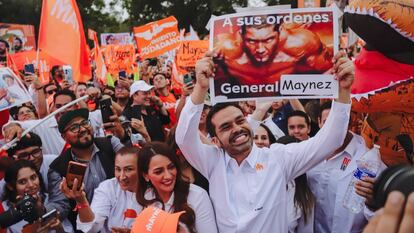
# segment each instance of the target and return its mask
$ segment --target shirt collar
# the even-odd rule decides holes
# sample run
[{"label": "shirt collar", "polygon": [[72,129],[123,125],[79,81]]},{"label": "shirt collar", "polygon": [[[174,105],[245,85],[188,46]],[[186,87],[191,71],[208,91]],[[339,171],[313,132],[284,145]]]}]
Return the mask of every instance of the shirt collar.
[{"label": "shirt collar", "polygon": [[352,138],[351,140],[342,152],[338,153],[338,155],[342,155],[342,154],[346,153],[350,156],[353,157],[357,154],[357,152],[359,145],[359,140],[358,142],[355,134],[351,132],[353,137]]},{"label": "shirt collar", "polygon": [[95,155],[96,154],[100,151],[98,147],[94,144],[93,143],[93,148],[91,158],[89,161],[82,160],[77,158],[73,153],[71,149],[71,156],[73,160],[77,162],[86,163],[92,160]]},{"label": "shirt collar", "polygon": [[[147,189],[144,195],[145,199],[148,200],[153,200],[155,197],[155,193],[153,189],[154,188],[151,188]],[[170,211],[174,203],[174,192],[173,192],[169,199],[164,205],[166,211]]]},{"label": "shirt collar", "polygon": [[[241,165],[245,164],[245,163],[251,167],[251,168],[255,169],[256,164],[257,160],[258,147],[253,143],[251,152],[250,153],[244,161],[243,161]],[[231,159],[233,159],[226,151],[225,154],[225,163],[226,167],[228,167]]]}]

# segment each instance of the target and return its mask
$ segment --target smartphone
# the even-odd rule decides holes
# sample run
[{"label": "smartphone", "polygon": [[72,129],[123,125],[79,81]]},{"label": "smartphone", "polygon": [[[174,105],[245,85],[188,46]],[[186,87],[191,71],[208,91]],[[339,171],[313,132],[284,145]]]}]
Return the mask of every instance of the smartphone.
[{"label": "smartphone", "polygon": [[119,74],[119,78],[127,78],[127,76],[126,71],[120,71]]},{"label": "smartphone", "polygon": [[69,84],[73,84],[74,83],[73,80],[73,71],[71,66],[67,65],[63,65],[62,67],[65,75],[65,79]]},{"label": "smartphone", "polygon": [[58,218],[58,211],[55,209],[52,210],[45,214],[41,217],[41,225],[43,226],[50,222],[52,220],[56,218],[57,216]]},{"label": "smartphone", "polygon": [[192,83],[193,79],[191,75],[191,73],[188,73],[184,75],[183,80],[184,84],[186,84],[186,85],[190,83]]},{"label": "smartphone", "polygon": [[134,119],[142,120],[141,108],[142,107],[138,105],[134,105],[130,108],[132,109],[131,114],[132,112],[131,117],[132,118],[136,118]]},{"label": "smartphone", "polygon": [[75,178],[78,180],[78,185],[77,189],[79,190],[82,184],[85,172],[87,168],[87,165],[85,164],[80,163],[72,161],[70,161],[68,167],[67,173],[66,176],[67,186],[71,189],[72,189]]},{"label": "smartphone", "polygon": [[33,64],[26,64],[25,63],[24,68],[25,73],[28,73],[35,74],[35,69]]},{"label": "smartphone", "polygon": [[110,121],[110,116],[114,114],[113,113],[111,107],[112,103],[110,98],[105,99],[101,100],[100,100],[99,104],[100,106],[102,118],[103,123],[111,122]]}]

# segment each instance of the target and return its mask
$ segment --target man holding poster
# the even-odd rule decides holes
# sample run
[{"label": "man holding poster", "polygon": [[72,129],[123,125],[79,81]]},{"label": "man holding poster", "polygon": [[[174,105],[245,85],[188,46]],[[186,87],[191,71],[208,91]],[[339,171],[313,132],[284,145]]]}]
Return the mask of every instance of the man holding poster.
[{"label": "man holding poster", "polygon": [[190,99],[185,105],[181,113],[176,132],[176,141],[187,161],[209,180],[210,195],[215,211],[219,232],[234,233],[249,233],[288,232],[287,219],[287,197],[286,186],[289,181],[304,173],[321,162],[341,146],[346,135],[351,105],[350,90],[354,77],[353,63],[349,60],[344,52],[339,52],[335,57],[334,71],[339,84],[339,95],[323,128],[312,138],[303,142],[284,145],[275,143],[269,148],[259,148],[253,144],[253,129],[247,122],[239,106],[231,103],[217,104],[212,108],[207,117],[207,126],[214,145],[203,144],[200,139],[198,127],[203,108],[204,100],[209,88],[209,80],[214,74],[214,66],[211,54],[199,61],[196,65],[196,83]]},{"label": "man holding poster", "polygon": [[276,14],[260,14],[252,15],[247,13],[231,15],[217,19],[213,22],[212,45],[218,51],[219,57],[215,61],[218,66],[214,83],[214,96],[220,96],[229,101],[240,100],[246,97],[257,97],[280,96],[284,93],[288,95],[293,93],[286,93],[285,89],[291,87],[283,85],[283,75],[290,74],[322,74],[332,67],[334,32],[333,12],[324,10],[319,11],[309,10],[299,12],[290,9]]}]

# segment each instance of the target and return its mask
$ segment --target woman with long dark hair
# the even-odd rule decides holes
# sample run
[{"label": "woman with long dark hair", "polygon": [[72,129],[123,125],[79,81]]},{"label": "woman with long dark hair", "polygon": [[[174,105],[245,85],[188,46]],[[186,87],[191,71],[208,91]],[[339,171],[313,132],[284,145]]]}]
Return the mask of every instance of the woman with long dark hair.
[{"label": "woman with long dark hair", "polygon": [[[288,182],[287,189],[289,201],[287,214],[288,224],[289,233],[313,233],[313,214],[315,199],[313,194],[308,186],[306,173],[296,178],[292,181]],[[277,140],[277,143],[285,144],[296,143],[301,141],[294,137],[290,136],[283,136]]]},{"label": "woman with long dark hair", "polygon": [[261,148],[264,147],[268,147],[272,144],[276,142],[276,138],[268,127],[262,123],[262,124],[258,125],[260,126],[255,130],[254,135],[254,141],[257,147]]},{"label": "woman with long dark hair", "polygon": [[36,206],[31,215],[32,220],[22,220],[8,227],[6,232],[14,233],[26,231],[23,229],[29,229],[38,230],[35,232],[48,232],[53,229],[57,232],[73,232],[72,228],[69,222],[66,220],[64,229],[57,217],[45,226],[41,226],[37,220],[46,212],[45,206],[47,203],[47,196],[44,190],[43,180],[39,172],[31,161],[25,160],[18,160],[11,165],[6,171],[4,179],[6,183],[4,193],[2,205],[4,211],[6,211],[14,206],[23,196],[28,195],[32,196],[36,201]]},{"label": "woman with long dark hair", "polygon": [[180,218],[180,222],[184,223],[191,232],[206,233],[213,233],[217,232],[217,228],[213,208],[209,198],[207,192],[201,188],[184,181],[182,172],[176,155],[173,149],[164,143],[158,142],[154,142],[145,145],[139,152],[138,163],[138,176],[137,199],[138,203],[144,207],[153,206],[160,208],[168,212],[175,213],[175,212],[186,211]]}]

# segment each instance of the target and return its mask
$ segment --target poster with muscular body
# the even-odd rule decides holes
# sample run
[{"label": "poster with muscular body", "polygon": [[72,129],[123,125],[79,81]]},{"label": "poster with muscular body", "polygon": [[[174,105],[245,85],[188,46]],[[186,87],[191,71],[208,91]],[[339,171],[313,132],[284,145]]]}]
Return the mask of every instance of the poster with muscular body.
[{"label": "poster with muscular body", "polygon": [[214,48],[217,55],[214,60],[216,67],[215,78],[211,80],[210,91],[213,103],[237,101],[261,98],[271,99],[296,98],[336,98],[338,87],[333,75],[329,74],[329,70],[333,67],[332,58],[338,47],[338,27],[336,19],[336,13],[330,8],[309,8],[307,9],[281,9],[269,11],[251,12],[246,12],[220,16],[215,18],[211,25],[210,34],[210,48]]}]

